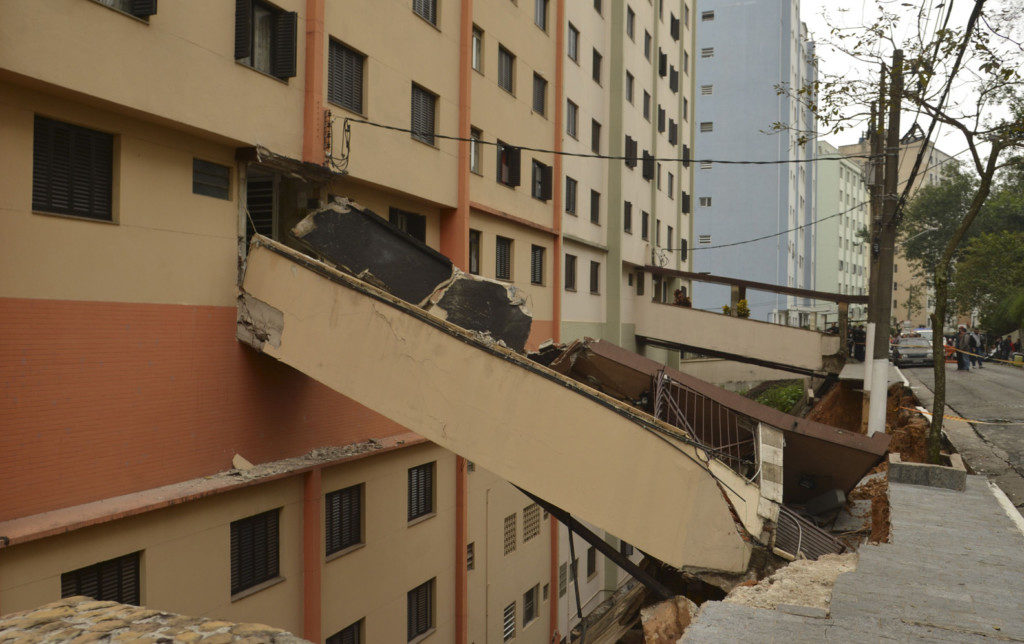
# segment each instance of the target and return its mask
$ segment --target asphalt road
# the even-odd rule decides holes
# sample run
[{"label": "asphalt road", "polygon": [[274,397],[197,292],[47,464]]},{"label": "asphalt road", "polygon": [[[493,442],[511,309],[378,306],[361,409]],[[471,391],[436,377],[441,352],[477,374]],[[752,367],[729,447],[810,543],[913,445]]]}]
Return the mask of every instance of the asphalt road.
[{"label": "asphalt road", "polygon": [[[989,363],[980,369],[973,368],[968,372],[958,372],[954,364],[947,364],[946,377],[947,387],[946,404],[962,417],[972,420],[985,421],[993,424],[971,423],[975,430],[984,440],[1006,453],[1008,464],[1024,476],[1024,370],[1004,365]],[[931,367],[902,368],[912,374],[930,390],[934,390],[934,375]]]}]

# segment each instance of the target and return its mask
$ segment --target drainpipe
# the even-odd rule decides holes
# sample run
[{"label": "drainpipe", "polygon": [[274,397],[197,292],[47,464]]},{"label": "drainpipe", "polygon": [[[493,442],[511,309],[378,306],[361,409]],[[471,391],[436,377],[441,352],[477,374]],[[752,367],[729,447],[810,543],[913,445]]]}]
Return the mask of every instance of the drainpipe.
[{"label": "drainpipe", "polygon": [[[562,151],[562,136],[564,125],[564,71],[566,22],[565,13],[565,0],[556,0],[556,15],[554,23],[556,31],[555,66],[554,147],[552,199],[553,203],[552,226],[554,233],[552,258],[553,342],[560,342],[562,317],[561,304],[563,259],[562,238],[563,158],[557,153]],[[549,525],[550,539],[549,600],[549,641],[558,641],[558,588],[559,548],[559,522],[552,514]]]},{"label": "drainpipe", "polygon": [[321,545],[322,528],[321,523],[321,469],[318,467],[304,473],[302,547],[303,559],[303,633],[305,638],[313,642],[321,642],[322,626]]},{"label": "drainpipe", "polygon": [[306,0],[305,63],[305,89],[303,123],[302,157],[304,161],[321,165],[325,164],[324,137],[324,66],[325,34],[324,28],[325,0]]}]

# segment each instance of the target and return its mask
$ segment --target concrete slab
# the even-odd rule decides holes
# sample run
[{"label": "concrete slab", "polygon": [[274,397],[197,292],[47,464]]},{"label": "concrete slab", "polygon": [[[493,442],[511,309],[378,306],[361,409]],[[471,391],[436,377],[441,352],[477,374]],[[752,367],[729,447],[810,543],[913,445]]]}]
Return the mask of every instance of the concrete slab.
[{"label": "concrete slab", "polygon": [[[863,381],[864,377],[864,363],[858,362],[847,362],[843,367],[838,376],[840,380],[847,381]],[[904,378],[900,371],[893,365],[889,362],[889,370],[887,378],[887,387],[898,382],[904,382]]]}]

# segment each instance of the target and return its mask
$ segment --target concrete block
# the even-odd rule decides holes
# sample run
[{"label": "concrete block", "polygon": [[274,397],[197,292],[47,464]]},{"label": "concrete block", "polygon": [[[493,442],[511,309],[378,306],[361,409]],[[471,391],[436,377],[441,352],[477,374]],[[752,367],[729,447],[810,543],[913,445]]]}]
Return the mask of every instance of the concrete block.
[{"label": "concrete block", "polygon": [[838,489],[832,489],[807,501],[805,507],[806,511],[815,516],[828,512],[842,508],[846,502],[846,496],[842,490]]},{"label": "concrete block", "polygon": [[824,608],[789,604],[779,604],[776,609],[781,612],[793,615],[812,618],[823,619],[828,617],[828,610]]},{"label": "concrete block", "polygon": [[890,454],[889,471],[889,483],[899,483],[961,491],[965,491],[967,475],[961,464],[961,468],[917,463],[903,463],[898,454]]}]

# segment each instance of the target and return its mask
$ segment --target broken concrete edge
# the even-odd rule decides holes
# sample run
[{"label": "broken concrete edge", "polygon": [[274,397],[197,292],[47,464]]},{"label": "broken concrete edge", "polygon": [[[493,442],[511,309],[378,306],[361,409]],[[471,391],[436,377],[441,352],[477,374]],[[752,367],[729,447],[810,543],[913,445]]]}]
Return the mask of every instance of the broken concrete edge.
[{"label": "broken concrete edge", "polygon": [[947,489],[958,491],[965,491],[967,473],[961,458],[951,459],[952,465],[948,466],[919,463],[903,463],[898,453],[890,453],[888,464],[888,478],[890,483],[899,483]]},{"label": "broken concrete edge", "polygon": [[347,447],[371,442],[365,441],[344,446],[316,448],[302,456],[255,465],[252,470],[243,471],[236,469],[224,470],[210,475],[118,496],[0,522],[0,534],[7,538],[0,540],[0,549],[130,517],[250,486],[269,482],[326,467],[429,442],[411,431],[402,433],[371,440],[380,444],[374,450],[348,454],[338,454]]},{"label": "broken concrete edge", "polygon": [[237,323],[236,336],[239,340],[257,350],[261,352],[265,342],[276,348],[280,346],[281,334],[283,330],[283,312],[241,291],[237,299]]},{"label": "broken concrete edge", "polygon": [[677,428],[633,406],[618,400],[510,349],[482,340],[479,333],[471,332],[438,317],[380,288],[359,279],[309,255],[266,237],[256,235],[250,248],[263,247],[338,285],[351,289],[426,323],[456,339],[557,383],[608,408],[643,429],[651,432],[701,466],[704,471],[716,481],[730,510],[737,515],[736,504],[740,501],[751,511],[739,517],[747,536],[759,542],[764,523],[757,513],[757,503],[751,503],[754,497],[760,498],[760,488],[733,471],[728,465],[708,455],[706,448]]}]

